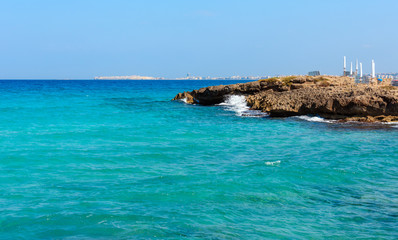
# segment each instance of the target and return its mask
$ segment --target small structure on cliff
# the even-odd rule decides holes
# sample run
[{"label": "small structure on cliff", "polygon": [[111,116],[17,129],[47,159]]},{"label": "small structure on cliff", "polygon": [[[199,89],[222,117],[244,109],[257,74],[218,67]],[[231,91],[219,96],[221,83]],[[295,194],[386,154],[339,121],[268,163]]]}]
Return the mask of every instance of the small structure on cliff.
[{"label": "small structure on cliff", "polygon": [[312,71],[308,73],[308,76],[320,76],[320,71]]}]

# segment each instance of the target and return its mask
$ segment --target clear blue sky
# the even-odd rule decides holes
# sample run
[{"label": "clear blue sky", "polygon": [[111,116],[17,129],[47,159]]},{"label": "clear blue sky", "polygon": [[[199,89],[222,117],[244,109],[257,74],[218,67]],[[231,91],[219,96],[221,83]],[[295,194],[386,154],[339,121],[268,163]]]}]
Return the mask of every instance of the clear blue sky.
[{"label": "clear blue sky", "polygon": [[0,79],[29,78],[37,79],[64,78],[88,79],[96,76],[113,75],[133,75],[162,76],[170,78],[185,76],[187,72],[199,76],[262,75],[287,74],[304,74],[311,70],[319,70],[323,73],[332,74],[341,74],[342,57],[346,55],[349,62],[357,57],[364,63],[364,72],[370,72],[370,62],[373,57],[376,63],[377,72],[398,72],[398,0],[277,0],[139,0],[34,0],[0,0]]}]

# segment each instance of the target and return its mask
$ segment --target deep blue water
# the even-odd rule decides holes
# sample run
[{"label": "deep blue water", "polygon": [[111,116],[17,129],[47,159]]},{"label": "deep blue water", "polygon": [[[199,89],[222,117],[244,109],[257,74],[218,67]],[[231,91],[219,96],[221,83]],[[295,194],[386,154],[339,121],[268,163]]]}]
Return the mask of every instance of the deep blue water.
[{"label": "deep blue water", "polygon": [[277,119],[240,116],[229,106],[198,106],[170,101],[177,93],[210,85],[229,84],[236,81],[0,81],[0,239],[268,239],[398,239],[398,128],[394,125],[343,124],[311,121],[317,118],[302,119],[296,118]]}]

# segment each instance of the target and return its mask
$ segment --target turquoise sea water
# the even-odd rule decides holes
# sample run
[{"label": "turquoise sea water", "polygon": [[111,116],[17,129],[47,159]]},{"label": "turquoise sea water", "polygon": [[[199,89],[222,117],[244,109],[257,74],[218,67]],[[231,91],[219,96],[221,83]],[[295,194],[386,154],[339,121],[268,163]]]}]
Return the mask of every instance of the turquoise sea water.
[{"label": "turquoise sea water", "polygon": [[196,106],[170,101],[178,92],[214,85],[236,83],[229,81],[0,81],[0,239],[268,239],[398,239],[398,129],[393,125],[366,125],[319,122],[296,118],[276,119],[240,116],[228,106]]}]

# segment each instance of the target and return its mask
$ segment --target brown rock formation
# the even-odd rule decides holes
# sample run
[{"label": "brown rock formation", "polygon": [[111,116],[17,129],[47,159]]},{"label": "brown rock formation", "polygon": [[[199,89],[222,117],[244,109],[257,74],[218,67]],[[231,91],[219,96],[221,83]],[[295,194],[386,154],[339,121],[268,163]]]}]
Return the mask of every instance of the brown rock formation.
[{"label": "brown rock formation", "polygon": [[248,105],[254,110],[260,110],[268,113],[272,116],[281,117],[312,114],[321,116],[330,119],[339,119],[343,121],[362,121],[366,122],[383,121],[398,121],[398,87],[385,86],[379,85],[372,86],[360,84],[355,84],[352,78],[344,77],[322,76],[317,77],[301,76],[291,76],[293,77],[275,78],[266,79],[253,82],[229,85],[212,86],[189,92],[180,93],[172,100],[185,99],[189,103],[196,103],[204,105],[211,105],[223,102],[226,96],[231,95],[245,95]]}]

